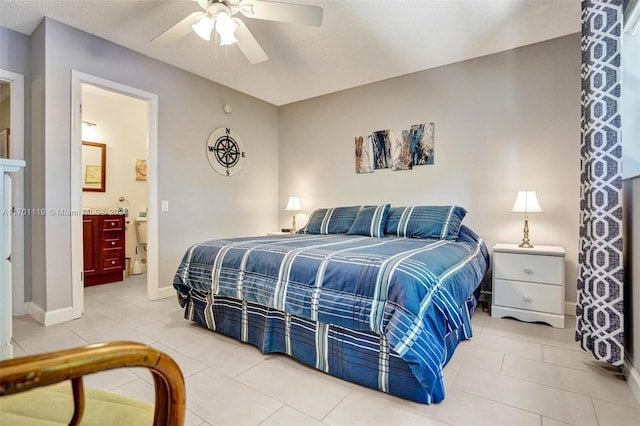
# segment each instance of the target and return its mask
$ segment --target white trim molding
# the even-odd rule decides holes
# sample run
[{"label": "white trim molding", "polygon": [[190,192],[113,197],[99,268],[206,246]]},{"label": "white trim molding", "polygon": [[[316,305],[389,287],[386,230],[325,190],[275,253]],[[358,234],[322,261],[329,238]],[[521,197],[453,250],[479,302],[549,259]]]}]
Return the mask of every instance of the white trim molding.
[{"label": "white trim molding", "polygon": [[576,302],[565,301],[565,303],[564,314],[567,315],[576,316]]},{"label": "white trim molding", "polygon": [[74,319],[73,307],[68,307],[54,310],[46,311],[36,304],[32,302],[27,302],[29,315],[39,323],[45,326],[49,326],[69,321]]},{"label": "white trim molding", "polygon": [[640,374],[629,361],[625,356],[623,369],[624,375],[630,388],[631,388],[632,392],[640,404]]}]

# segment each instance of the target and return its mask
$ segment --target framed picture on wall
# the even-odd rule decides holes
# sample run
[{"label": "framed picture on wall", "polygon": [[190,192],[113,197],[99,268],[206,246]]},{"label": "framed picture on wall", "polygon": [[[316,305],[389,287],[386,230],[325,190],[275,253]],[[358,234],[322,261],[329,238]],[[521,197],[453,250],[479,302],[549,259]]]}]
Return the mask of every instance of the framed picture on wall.
[{"label": "framed picture on wall", "polygon": [[6,159],[10,158],[10,128],[6,128],[0,131],[0,158],[6,158]]},{"label": "framed picture on wall", "polygon": [[135,168],[136,172],[136,180],[139,181],[146,181],[147,179],[147,164],[146,160],[142,159],[136,159],[136,164]]},{"label": "framed picture on wall", "polygon": [[101,177],[102,173],[101,166],[95,165],[86,165],[85,183],[90,184],[100,184],[102,181]]}]

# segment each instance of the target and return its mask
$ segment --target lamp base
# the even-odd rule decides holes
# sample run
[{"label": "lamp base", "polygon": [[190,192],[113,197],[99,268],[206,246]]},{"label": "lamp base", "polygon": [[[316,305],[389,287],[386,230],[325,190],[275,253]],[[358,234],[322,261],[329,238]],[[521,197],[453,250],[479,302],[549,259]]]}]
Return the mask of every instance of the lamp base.
[{"label": "lamp base", "polygon": [[518,245],[520,246],[518,247],[527,248],[533,248],[534,246],[530,243],[529,236],[528,216],[527,212],[525,212],[524,221],[524,226],[522,243]]},{"label": "lamp base", "polygon": [[292,233],[296,233],[297,231],[296,226],[295,211],[292,217],[292,227],[291,227],[289,232]]}]

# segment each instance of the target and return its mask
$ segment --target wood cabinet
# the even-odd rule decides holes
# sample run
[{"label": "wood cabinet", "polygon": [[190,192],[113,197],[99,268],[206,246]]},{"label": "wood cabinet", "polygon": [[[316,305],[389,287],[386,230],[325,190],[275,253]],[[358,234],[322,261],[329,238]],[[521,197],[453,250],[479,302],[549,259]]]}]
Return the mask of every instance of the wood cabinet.
[{"label": "wood cabinet", "polygon": [[502,317],[509,316],[525,321],[536,321],[545,322],[555,327],[564,328],[565,258],[565,252],[562,247],[552,246],[536,246],[532,248],[521,248],[514,244],[496,244],[493,248],[493,282],[491,315],[495,317]]},{"label": "wood cabinet", "polygon": [[125,215],[83,215],[83,235],[84,287],[113,282],[122,281],[125,264]]}]

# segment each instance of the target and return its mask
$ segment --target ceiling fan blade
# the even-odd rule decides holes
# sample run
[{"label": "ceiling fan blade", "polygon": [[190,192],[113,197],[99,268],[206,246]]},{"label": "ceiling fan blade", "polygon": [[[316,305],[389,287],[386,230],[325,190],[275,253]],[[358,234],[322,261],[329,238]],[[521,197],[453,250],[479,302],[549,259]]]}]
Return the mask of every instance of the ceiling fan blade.
[{"label": "ceiling fan blade", "polygon": [[164,45],[169,45],[186,36],[192,31],[192,25],[196,23],[201,17],[205,15],[205,12],[199,11],[201,12],[195,12],[189,15],[167,30],[150,41],[155,44]]},{"label": "ceiling fan blade", "polygon": [[207,0],[192,0],[198,3],[202,9],[206,10],[209,5],[209,1]]},{"label": "ceiling fan blade", "polygon": [[250,18],[301,24],[316,26],[321,26],[323,17],[323,10],[321,7],[308,5],[256,0],[248,0],[239,2],[239,10],[245,16]]},{"label": "ceiling fan blade", "polygon": [[268,57],[257,41],[241,19],[234,19],[238,26],[237,27],[235,33],[237,40],[237,45],[251,64],[256,64],[268,60]]}]

